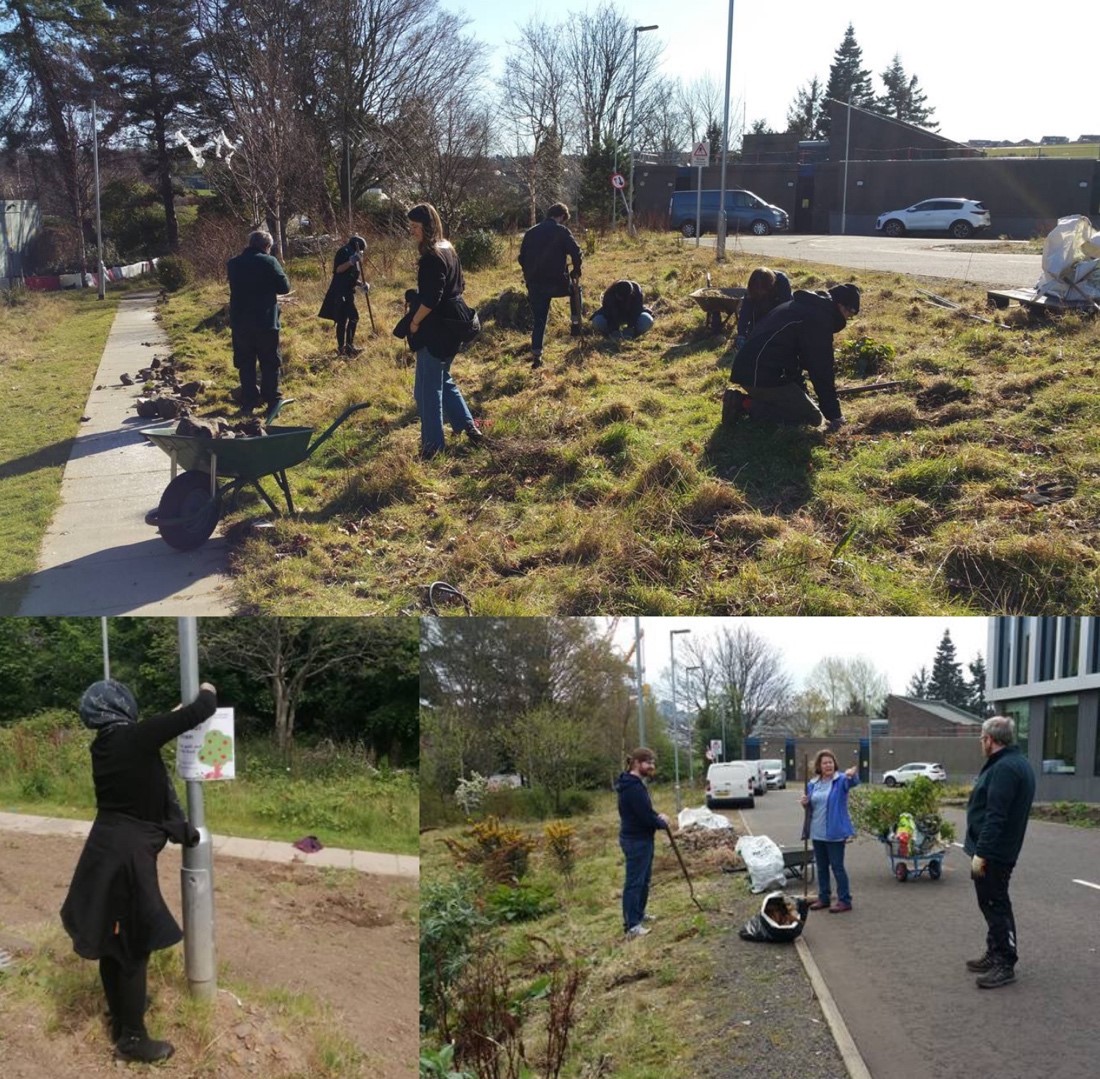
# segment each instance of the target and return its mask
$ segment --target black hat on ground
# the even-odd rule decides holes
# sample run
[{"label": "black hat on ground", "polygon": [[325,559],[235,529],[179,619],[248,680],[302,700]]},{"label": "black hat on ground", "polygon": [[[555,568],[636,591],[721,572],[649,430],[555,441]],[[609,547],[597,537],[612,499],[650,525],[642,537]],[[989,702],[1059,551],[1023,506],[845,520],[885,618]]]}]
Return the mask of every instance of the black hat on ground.
[{"label": "black hat on ground", "polygon": [[834,286],[826,291],[835,303],[840,304],[848,308],[855,314],[859,312],[860,306],[860,291],[854,284],[848,283]]}]

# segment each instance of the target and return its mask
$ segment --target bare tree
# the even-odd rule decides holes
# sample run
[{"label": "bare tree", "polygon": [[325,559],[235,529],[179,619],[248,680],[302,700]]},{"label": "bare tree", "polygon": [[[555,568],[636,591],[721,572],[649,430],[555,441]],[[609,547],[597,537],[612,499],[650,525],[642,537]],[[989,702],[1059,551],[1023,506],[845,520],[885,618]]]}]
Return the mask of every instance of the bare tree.
[{"label": "bare tree", "polygon": [[[687,84],[680,86],[678,94],[680,107],[693,144],[700,141],[712,127],[720,127],[724,111],[721,87],[707,74]],[[712,147],[712,152],[718,153],[719,147]]]},{"label": "bare tree", "polygon": [[824,702],[826,713],[825,726],[831,729],[839,715],[854,713],[869,716],[877,715],[889,690],[888,678],[876,669],[871,661],[862,656],[849,658],[830,656],[822,659],[816,664],[806,681],[806,694],[815,694]]},{"label": "bare tree", "polygon": [[783,710],[791,691],[791,680],[783,666],[781,653],[769,642],[757,634],[746,624],[740,623],[734,627],[724,626],[713,644],[714,659],[719,669],[723,693],[739,729],[740,738],[747,736],[766,718]]}]

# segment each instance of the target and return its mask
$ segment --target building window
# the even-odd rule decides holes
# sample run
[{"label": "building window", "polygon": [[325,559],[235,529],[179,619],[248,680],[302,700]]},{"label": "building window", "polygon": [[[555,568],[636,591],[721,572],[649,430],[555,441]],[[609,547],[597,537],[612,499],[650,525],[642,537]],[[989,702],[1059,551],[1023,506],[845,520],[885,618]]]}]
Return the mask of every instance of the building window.
[{"label": "building window", "polygon": [[1076,677],[1079,672],[1079,662],[1081,641],[1082,619],[1077,617],[1066,617],[1061,619],[1062,625],[1061,658],[1061,677]]},{"label": "building window", "polygon": [[998,617],[995,624],[995,633],[994,688],[1003,688],[1011,684],[1010,651],[1011,647],[1013,619],[1006,617]]},{"label": "building window", "polygon": [[1057,621],[1056,617],[1041,617],[1038,621],[1038,664],[1037,681],[1049,681],[1055,678],[1055,660],[1056,652],[1055,648]]},{"label": "building window", "polygon": [[1030,674],[1030,665],[1032,641],[1032,619],[1028,617],[1021,617],[1016,620],[1016,633],[1015,666],[1013,684],[1020,685],[1028,683]]},{"label": "building window", "polygon": [[1012,718],[1014,722],[1016,731],[1016,742],[1023,756],[1028,757],[1030,706],[1029,701],[1013,701],[1004,703],[1000,709],[1000,714]]},{"label": "building window", "polygon": [[1043,743],[1042,772],[1056,774],[1076,774],[1076,748],[1078,717],[1078,697],[1074,695],[1053,698],[1048,701]]}]

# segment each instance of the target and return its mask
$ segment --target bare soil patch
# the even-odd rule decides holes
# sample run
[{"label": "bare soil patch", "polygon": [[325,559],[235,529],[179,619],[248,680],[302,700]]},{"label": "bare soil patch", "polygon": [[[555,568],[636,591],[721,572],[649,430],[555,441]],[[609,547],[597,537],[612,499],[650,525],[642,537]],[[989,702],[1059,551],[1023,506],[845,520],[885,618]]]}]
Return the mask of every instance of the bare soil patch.
[{"label": "bare soil patch", "polygon": [[[415,1075],[418,1040],[415,884],[350,872],[222,858],[215,861],[215,908],[220,986],[231,991],[220,994],[213,1016],[200,1032],[189,1029],[184,1007],[170,1007],[176,991],[151,979],[150,1030],[176,1043],[177,1055],[159,1070],[169,1075],[237,1078],[247,1076],[287,1077],[320,1074],[310,1056],[316,1052],[302,1028],[310,1024],[286,1003],[303,994],[320,1005],[317,1023],[327,1022],[361,1051],[362,1061],[342,1068],[335,1052],[324,1073],[402,1079]],[[83,1079],[119,1074],[101,1018],[102,996],[83,992],[76,1001],[38,1001],[4,983],[17,977],[18,965],[0,979],[0,1007],[6,1019],[0,1032],[0,1073],[7,1079]],[[96,965],[73,957],[57,916],[82,844],[79,839],[0,833],[0,930],[36,942],[36,955],[17,964],[39,963],[44,955],[85,970],[89,981],[96,981]],[[160,858],[161,888],[169,905],[180,921],[179,848],[168,847]]]}]

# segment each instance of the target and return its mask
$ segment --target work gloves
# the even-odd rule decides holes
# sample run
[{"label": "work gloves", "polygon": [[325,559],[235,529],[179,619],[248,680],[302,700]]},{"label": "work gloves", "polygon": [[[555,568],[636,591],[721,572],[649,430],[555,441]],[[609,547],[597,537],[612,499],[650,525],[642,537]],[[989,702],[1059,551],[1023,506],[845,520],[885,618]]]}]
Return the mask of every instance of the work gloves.
[{"label": "work gloves", "polygon": [[985,877],[986,868],[986,861],[984,857],[973,855],[971,862],[971,870],[972,878],[977,879]]}]

